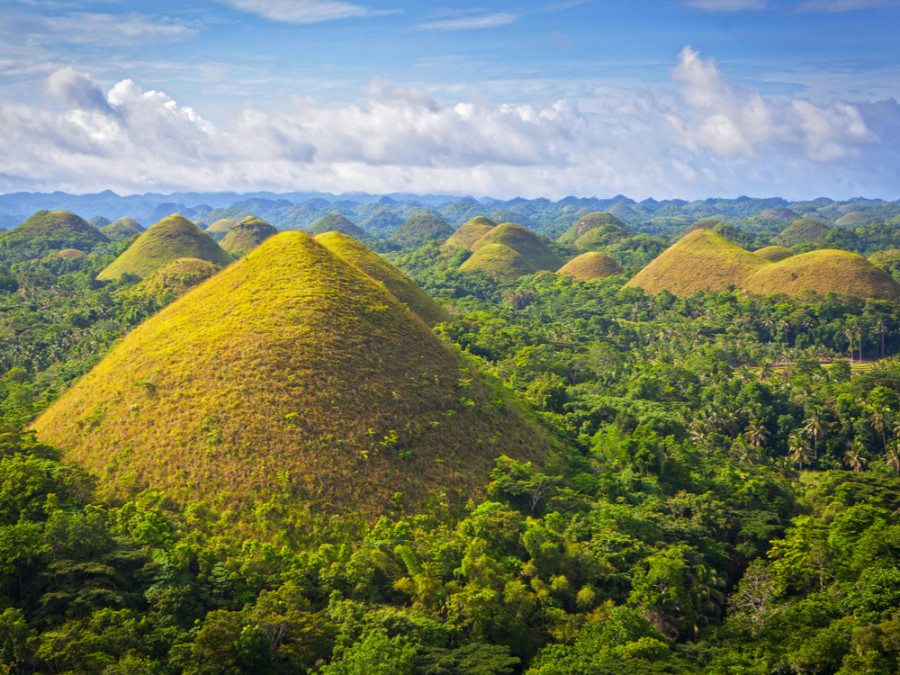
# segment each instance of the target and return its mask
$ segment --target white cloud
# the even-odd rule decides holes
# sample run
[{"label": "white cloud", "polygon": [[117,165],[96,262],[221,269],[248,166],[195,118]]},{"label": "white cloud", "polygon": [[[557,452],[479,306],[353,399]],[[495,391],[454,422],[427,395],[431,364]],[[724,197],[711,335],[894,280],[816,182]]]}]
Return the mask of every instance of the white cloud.
[{"label": "white cloud", "polygon": [[373,80],[352,104],[329,106],[299,95],[275,110],[249,104],[229,121],[215,125],[161,91],[145,90],[129,79],[119,82],[105,92],[86,75],[67,67],[47,78],[46,89],[58,106],[43,108],[0,99],[0,156],[5,157],[0,189],[143,192],[150,190],[285,190],[442,192],[500,196],[630,195],[636,198],[755,194],[791,197],[871,195],[900,198],[900,107],[896,102],[815,104],[803,99],[766,97],[729,80],[714,63],[686,46],[672,72],[674,86],[638,94],[609,91],[583,106],[564,99],[542,105],[504,105],[466,100],[444,103],[420,88]]},{"label": "white cloud", "polygon": [[134,13],[118,15],[103,13],[76,12],[54,16],[45,16],[12,12],[0,19],[0,35],[17,40],[26,34],[29,43],[44,44],[53,47],[59,44],[101,45],[107,48],[117,46],[138,44],[142,42],[177,41],[189,38],[197,33],[196,29],[181,22]]},{"label": "white cloud", "polygon": [[417,24],[417,28],[425,30],[446,31],[484,29],[508,25],[518,20],[518,15],[510,12],[496,12],[479,14],[427,21]]},{"label": "white cloud", "polygon": [[392,12],[372,9],[358,4],[336,0],[219,0],[228,5],[241,10],[257,14],[273,21],[301,25],[349,18],[373,16]]},{"label": "white cloud", "polygon": [[712,12],[726,12],[753,11],[765,9],[767,5],[767,0],[688,0],[684,3],[690,7]]}]

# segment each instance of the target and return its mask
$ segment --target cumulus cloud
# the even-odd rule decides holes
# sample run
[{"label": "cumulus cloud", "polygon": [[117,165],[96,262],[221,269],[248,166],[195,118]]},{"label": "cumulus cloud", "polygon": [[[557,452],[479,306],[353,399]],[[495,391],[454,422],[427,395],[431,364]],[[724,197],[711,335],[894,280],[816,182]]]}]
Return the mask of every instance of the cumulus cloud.
[{"label": "cumulus cloud", "polygon": [[686,46],[672,71],[673,86],[641,94],[614,93],[581,108],[576,101],[561,100],[540,105],[506,105],[471,101],[441,102],[422,89],[373,79],[354,103],[328,107],[309,97],[295,96],[277,109],[248,104],[229,120],[215,124],[160,91],[147,90],[126,79],[105,91],[86,74],[64,67],[47,78],[46,89],[59,105],[44,108],[0,100],[0,150],[5,159],[0,190],[41,189],[142,191],[153,190],[295,190],[458,193],[500,196],[544,196],[628,194],[637,198],[756,194],[792,197],[869,195],[895,197],[900,174],[900,106],[895,102],[814,104],[803,99],[767,97],[729,80],[714,62]]}]

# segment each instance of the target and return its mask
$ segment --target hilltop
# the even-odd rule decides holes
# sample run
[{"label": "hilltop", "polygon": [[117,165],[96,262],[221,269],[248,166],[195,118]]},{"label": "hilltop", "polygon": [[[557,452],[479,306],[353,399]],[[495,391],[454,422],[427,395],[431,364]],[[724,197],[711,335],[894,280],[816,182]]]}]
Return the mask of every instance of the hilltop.
[{"label": "hilltop", "polygon": [[794,256],[760,269],[748,281],[745,287],[748,292],[767,295],[780,293],[795,296],[810,292],[824,295],[830,292],[862,298],[896,301],[900,300],[900,285],[888,274],[858,254],[830,249],[824,249]]},{"label": "hilltop", "polygon": [[272,225],[254,216],[247,216],[227,233],[220,243],[222,249],[237,257],[244,255],[255,248],[264,241],[279,232]]},{"label": "hilltop", "polygon": [[135,220],[129,217],[123,217],[100,228],[100,232],[102,233],[112,241],[120,241],[128,239],[143,232],[144,228]]},{"label": "hilltop", "polygon": [[772,263],[739,247],[711,230],[699,229],[687,234],[665,251],[637,274],[625,286],[641,288],[652,295],[666,289],[678,296],[687,296],[702,290],[724,291],[731,287],[742,288],[748,278],[757,270]]},{"label": "hilltop", "polygon": [[771,262],[778,262],[794,255],[794,252],[787,248],[782,246],[768,246],[753,252],[757,255]]},{"label": "hilltop", "polygon": [[332,213],[317,221],[309,230],[310,235],[316,235],[333,231],[345,234],[356,239],[367,236],[366,232],[339,213]]},{"label": "hilltop", "polygon": [[500,282],[511,281],[519,277],[539,271],[529,263],[522,255],[508,246],[499,243],[485,244],[460,266],[460,270],[481,272],[495,281]]},{"label": "hilltop", "polygon": [[804,243],[821,241],[830,232],[830,228],[820,221],[809,218],[799,218],[795,220],[777,236],[772,240],[777,244],[788,247]]},{"label": "hilltop", "polygon": [[80,217],[68,211],[50,211],[40,210],[11,231],[0,233],[0,250],[12,252],[20,251],[29,255],[39,255],[52,250],[72,248],[84,251],[89,251],[99,244],[110,242],[107,237]]},{"label": "hilltop", "polygon": [[161,305],[165,305],[184,294],[189,290],[203,282],[222,268],[208,261],[197,258],[178,258],[158,270],[135,286],[131,292],[135,294],[151,297]]},{"label": "hilltop", "polygon": [[491,230],[497,225],[494,221],[484,216],[478,216],[471,219],[459,227],[446,241],[444,247],[455,249],[471,250],[476,241]]},{"label": "hilltop", "polygon": [[407,220],[389,237],[389,241],[403,247],[420,246],[428,241],[437,240],[445,240],[453,234],[453,230],[447,221],[437,215],[425,213],[411,217]]},{"label": "hilltop", "polygon": [[622,269],[618,263],[607,255],[599,252],[587,252],[570,261],[558,270],[558,274],[570,276],[582,280],[591,280],[603,278],[621,273]]},{"label": "hilltop", "polygon": [[354,517],[372,518],[390,511],[415,512],[431,501],[467,499],[485,481],[498,454],[534,460],[550,452],[542,434],[512,405],[383,287],[301,231],[281,233],[171,304],[130,332],[106,357],[33,423],[39,438],[60,448],[65,459],[95,472],[105,493],[119,495],[147,488],[163,490],[177,500],[198,502],[217,513],[229,512],[238,529],[288,541],[330,518],[343,526]]},{"label": "hilltop", "polygon": [[220,241],[237,225],[237,221],[232,218],[220,218],[211,223],[210,225],[205,228],[205,232],[215,240]]},{"label": "hilltop", "polygon": [[449,320],[449,315],[411,279],[372,250],[344,233],[330,231],[316,236],[315,240],[344,261],[354,266],[377,282],[381,283],[397,300],[404,304],[428,325],[433,326],[437,323]]},{"label": "hilltop", "polygon": [[613,243],[633,235],[633,231],[624,224],[620,219],[609,213],[603,212],[592,212],[582,217],[559,237],[558,242],[583,248],[593,245],[605,245]]},{"label": "hilltop", "polygon": [[156,223],[138,237],[135,242],[97,276],[99,280],[119,279],[123,274],[131,274],[143,278],[178,258],[199,258],[221,266],[228,265],[232,258],[208,235],[187,219],[176,213]]},{"label": "hilltop", "polygon": [[501,244],[510,248],[515,251],[532,267],[536,270],[556,270],[565,262],[536,234],[524,227],[515,223],[507,222],[498,225],[486,233],[473,244],[471,250],[476,253],[482,248],[491,244]]}]

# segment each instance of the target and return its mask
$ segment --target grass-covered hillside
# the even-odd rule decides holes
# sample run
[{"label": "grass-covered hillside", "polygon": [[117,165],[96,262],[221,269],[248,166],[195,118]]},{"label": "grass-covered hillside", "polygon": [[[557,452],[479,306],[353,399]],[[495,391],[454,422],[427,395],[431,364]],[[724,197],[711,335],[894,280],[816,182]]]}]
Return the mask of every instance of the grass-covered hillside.
[{"label": "grass-covered hillside", "polygon": [[754,251],[755,254],[771,262],[778,262],[794,255],[794,252],[783,246],[772,245]]},{"label": "grass-covered hillside", "polygon": [[535,460],[549,452],[541,434],[476,372],[379,284],[300,231],[279,234],[142,324],[34,423],[39,438],[60,448],[67,459],[97,474],[106,493],[123,494],[147,488],[161,489],[181,500],[201,500],[215,510],[234,509],[246,528],[259,530],[279,521],[287,537],[311,513],[339,518],[378,515],[399,509],[415,511],[427,503],[473,495],[500,453]]},{"label": "grass-covered hillside", "polygon": [[506,246],[520,254],[527,263],[536,270],[557,270],[564,262],[557,253],[550,248],[538,235],[524,227],[515,223],[506,222],[498,225],[487,232],[473,244],[471,250],[477,254],[479,250],[489,245],[498,244]]},{"label": "grass-covered hillside", "polygon": [[156,271],[133,287],[130,292],[136,295],[152,298],[158,305],[163,306],[184,294],[189,290],[203,282],[222,268],[208,261],[197,258],[178,258]]},{"label": "grass-covered hillside", "polygon": [[332,213],[318,220],[309,230],[310,235],[316,235],[333,231],[340,232],[356,239],[368,236],[366,232],[339,213]]},{"label": "grass-covered hillside", "polygon": [[418,246],[432,240],[445,240],[453,234],[453,229],[446,220],[437,215],[430,213],[421,213],[410,218],[402,223],[388,239],[393,243],[402,247]]},{"label": "grass-covered hillside", "polygon": [[622,273],[622,268],[617,262],[605,254],[598,252],[587,252],[569,261],[556,272],[560,274],[583,280],[591,280],[603,278]]},{"label": "grass-covered hillside", "polygon": [[219,218],[206,227],[204,231],[210,236],[218,242],[222,239],[236,226],[238,221],[233,218]]},{"label": "grass-covered hillside", "polygon": [[495,227],[498,224],[485,216],[478,216],[463,224],[446,240],[445,245],[448,249],[456,249],[471,250],[476,241]]},{"label": "grass-covered hillside", "polygon": [[237,257],[244,255],[255,248],[264,241],[278,232],[272,225],[254,216],[247,216],[227,233],[220,243],[221,248],[227,252]]},{"label": "grass-covered hillside", "polygon": [[798,218],[773,239],[774,243],[785,247],[789,247],[804,243],[821,241],[827,236],[831,229],[821,221],[809,218]]},{"label": "grass-covered hillside", "polygon": [[98,280],[109,280],[118,279],[127,273],[143,279],[178,258],[199,258],[221,266],[227,265],[232,259],[212,238],[187,219],[177,214],[173,214],[150,227],[144,232],[115,260],[98,274]]},{"label": "grass-covered hillside", "polygon": [[[573,245],[584,248],[592,244],[608,244],[634,234],[620,219],[609,213],[603,212],[592,212],[582,217],[559,237],[559,241],[564,244]],[[584,237],[594,230],[599,230],[588,238]]]},{"label": "grass-covered hillside", "polygon": [[55,250],[70,248],[86,251],[90,251],[99,244],[108,243],[109,239],[79,216],[67,211],[50,211],[40,210],[10,231],[0,233],[0,252],[7,256],[27,257]]},{"label": "grass-covered hillside", "polygon": [[144,228],[135,220],[126,216],[106,225],[100,227],[100,232],[112,241],[120,241],[128,239],[143,232]]}]

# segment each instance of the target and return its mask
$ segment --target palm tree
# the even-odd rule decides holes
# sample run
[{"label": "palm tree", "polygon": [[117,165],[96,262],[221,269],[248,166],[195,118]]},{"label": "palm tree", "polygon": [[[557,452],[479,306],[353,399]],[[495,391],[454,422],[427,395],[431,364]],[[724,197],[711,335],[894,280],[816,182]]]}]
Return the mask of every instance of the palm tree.
[{"label": "palm tree", "polygon": [[790,460],[799,465],[799,470],[802,471],[804,463],[808,462],[809,458],[808,456],[809,448],[808,444],[806,440],[799,429],[795,429],[790,434],[788,440],[788,446],[790,453]]},{"label": "palm tree", "polygon": [[749,444],[759,451],[760,447],[765,445],[769,437],[769,432],[765,425],[757,418],[753,418],[749,421],[743,436]]},{"label": "palm tree", "polygon": [[885,431],[891,421],[889,412],[885,408],[878,406],[880,407],[870,407],[870,418],[873,428],[880,432],[882,437],[884,450],[887,451],[887,447]]},{"label": "palm tree", "polygon": [[893,469],[895,473],[900,473],[900,440],[893,440],[889,449],[884,453],[885,460],[889,467]]},{"label": "palm tree", "polygon": [[858,439],[851,444],[844,457],[846,464],[855,472],[859,472],[867,466],[868,458],[863,454],[864,448],[864,444]]},{"label": "palm tree", "polygon": [[825,420],[820,409],[814,408],[811,412],[809,417],[804,421],[802,429],[804,433],[810,436],[813,441],[813,455],[817,460],[817,443],[819,438],[824,436],[829,426]]}]

